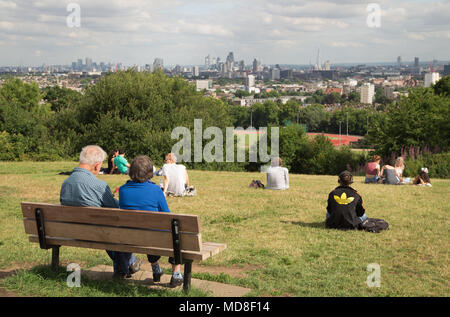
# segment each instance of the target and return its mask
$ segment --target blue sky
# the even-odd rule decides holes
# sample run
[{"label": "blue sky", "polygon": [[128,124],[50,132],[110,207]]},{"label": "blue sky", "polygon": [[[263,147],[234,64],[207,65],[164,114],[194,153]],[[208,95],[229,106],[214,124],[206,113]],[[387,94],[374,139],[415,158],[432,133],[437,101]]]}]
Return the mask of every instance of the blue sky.
[{"label": "blue sky", "polygon": [[[333,63],[360,62],[392,62],[400,55],[404,61],[411,61],[416,55],[423,61],[432,59],[450,60],[450,1],[400,0],[395,1],[325,0],[308,1],[302,0],[279,0],[275,1],[257,0],[170,0],[166,1],[144,0],[43,0],[37,1],[15,0],[0,0],[0,65],[15,65],[68,64],[80,57],[92,57],[94,61],[121,62],[127,65],[152,63],[154,58],[163,57],[166,65],[203,65],[205,55],[225,58],[229,51],[233,51],[236,59],[243,59],[248,64],[256,57],[266,64],[307,64],[315,61],[318,49],[320,49],[322,61],[329,60]],[[68,28],[66,20],[69,14],[66,9],[68,3],[77,3],[80,7],[81,28]],[[381,10],[380,28],[372,28],[367,25],[367,7],[368,3],[377,3]]]}]

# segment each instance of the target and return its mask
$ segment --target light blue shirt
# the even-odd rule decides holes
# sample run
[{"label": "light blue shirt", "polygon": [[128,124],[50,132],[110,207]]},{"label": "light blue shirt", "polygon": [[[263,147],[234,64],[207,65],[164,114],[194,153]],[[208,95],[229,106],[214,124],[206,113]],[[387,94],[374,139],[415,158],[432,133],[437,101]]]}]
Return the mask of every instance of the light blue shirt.
[{"label": "light blue shirt", "polygon": [[106,182],[100,180],[89,171],[83,168],[76,167],[71,175],[62,184],[60,195],[60,201],[61,205],[88,207],[100,207],[119,208],[119,202],[114,197],[109,187]]}]

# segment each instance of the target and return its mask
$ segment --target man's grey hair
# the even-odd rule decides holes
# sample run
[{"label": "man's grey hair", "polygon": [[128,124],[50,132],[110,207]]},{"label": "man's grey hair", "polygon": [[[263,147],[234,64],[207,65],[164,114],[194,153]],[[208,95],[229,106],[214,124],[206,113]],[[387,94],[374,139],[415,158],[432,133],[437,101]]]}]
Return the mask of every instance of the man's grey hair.
[{"label": "man's grey hair", "polygon": [[98,162],[103,163],[107,155],[105,151],[99,146],[95,145],[90,145],[83,147],[83,148],[80,154],[80,163],[82,164],[86,164],[91,166]]}]

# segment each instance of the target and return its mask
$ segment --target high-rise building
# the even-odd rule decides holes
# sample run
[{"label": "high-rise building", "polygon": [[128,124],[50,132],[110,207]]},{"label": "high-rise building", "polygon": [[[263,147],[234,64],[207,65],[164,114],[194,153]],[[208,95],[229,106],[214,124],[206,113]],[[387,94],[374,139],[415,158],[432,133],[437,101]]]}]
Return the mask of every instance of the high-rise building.
[{"label": "high-rise building", "polygon": [[414,60],[414,67],[419,67],[419,57],[415,57]]},{"label": "high-rise building", "polygon": [[200,73],[199,70],[199,66],[194,66],[193,69],[193,75],[194,77],[198,77]]},{"label": "high-rise building", "polygon": [[450,75],[450,64],[446,65],[444,65],[443,77],[444,76]]},{"label": "high-rise building", "polygon": [[360,95],[360,102],[366,104],[372,104],[375,93],[375,87],[374,85],[369,83],[366,83],[361,86]]},{"label": "high-rise building", "polygon": [[253,75],[248,75],[246,78],[246,90],[247,92],[251,92],[255,87],[255,76]]},{"label": "high-rise building", "polygon": [[255,58],[253,62],[253,73],[257,73],[262,71],[262,69],[261,62]]},{"label": "high-rise building", "polygon": [[440,78],[440,74],[436,72],[432,72],[430,73],[426,73],[425,75],[425,79],[424,81],[425,87],[430,87],[430,86],[435,84]]},{"label": "high-rise building", "polygon": [[281,72],[279,68],[273,68],[271,71],[271,80],[280,80],[281,76]]},{"label": "high-rise building", "polygon": [[398,56],[397,59],[397,66],[399,66],[400,68],[402,61],[402,60],[401,56]]},{"label": "high-rise building", "polygon": [[210,55],[209,55],[205,57],[205,65],[206,69],[209,69],[211,65],[211,59]]}]

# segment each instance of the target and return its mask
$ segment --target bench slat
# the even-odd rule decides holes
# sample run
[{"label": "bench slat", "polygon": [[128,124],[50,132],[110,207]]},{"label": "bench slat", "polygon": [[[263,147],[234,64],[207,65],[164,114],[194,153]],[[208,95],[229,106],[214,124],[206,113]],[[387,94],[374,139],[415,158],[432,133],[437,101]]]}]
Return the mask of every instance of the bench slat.
[{"label": "bench slat", "polygon": [[180,220],[180,232],[201,233],[201,227],[198,215],[188,215],[168,213],[129,210],[109,208],[85,207],[82,208],[78,207],[66,206],[51,204],[22,202],[22,212],[24,218],[35,219],[35,209],[40,208],[44,211],[44,220],[55,221],[70,222],[90,224],[115,226],[146,229],[171,230],[171,221],[175,218]]},{"label": "bench slat", "polygon": [[[135,229],[83,224],[55,222],[45,220],[44,224],[47,237],[67,238],[91,241],[96,242],[103,242],[141,246],[163,248],[173,248],[172,236],[171,232],[154,231],[142,229]],[[195,234],[181,233],[181,245],[183,249],[193,251],[201,251],[201,234]],[[28,234],[37,235],[37,228],[35,220],[29,219],[24,219],[25,232]]]},{"label": "bench slat", "polygon": [[[106,250],[126,252],[130,252],[140,254],[152,254],[164,256],[173,256],[173,250],[160,248],[152,248],[137,246],[113,244],[114,243],[99,243],[87,241],[53,238],[47,238],[47,244],[52,245],[78,247],[102,250]],[[202,245],[202,251],[196,252],[182,250],[182,258],[197,261],[202,261],[218,253],[226,248],[226,244],[221,244],[205,242]],[[29,237],[29,241],[35,243],[39,243],[38,236],[33,235]]]}]

